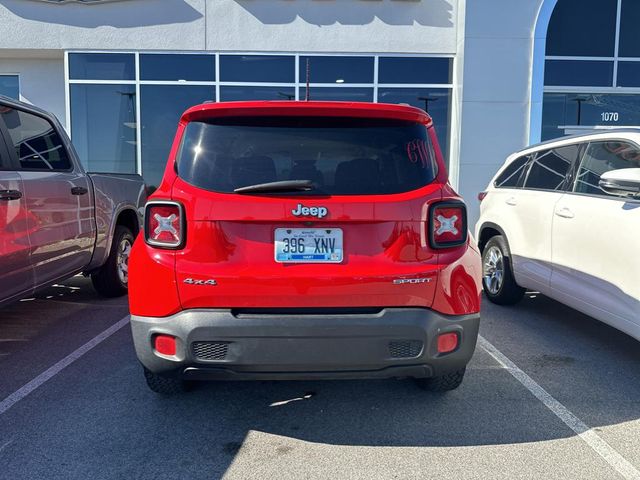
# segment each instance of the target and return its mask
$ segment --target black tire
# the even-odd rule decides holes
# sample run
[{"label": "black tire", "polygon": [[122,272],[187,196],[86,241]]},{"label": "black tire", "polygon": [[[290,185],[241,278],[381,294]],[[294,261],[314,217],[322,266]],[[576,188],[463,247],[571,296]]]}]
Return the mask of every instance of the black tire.
[{"label": "black tire", "polygon": [[438,376],[427,378],[416,379],[416,383],[424,390],[432,392],[444,392],[456,389],[460,386],[464,378],[466,367],[464,368]]},{"label": "black tire", "polygon": [[160,376],[143,367],[144,371],[144,376],[149,389],[156,393],[166,395],[172,395],[182,393],[187,391],[187,386],[185,381],[176,378]]},{"label": "black tire", "polygon": [[[519,286],[515,281],[512,268],[510,253],[505,238],[497,234],[489,240],[484,247],[482,255],[483,275],[482,283],[486,297],[493,303],[500,305],[513,305],[519,302],[523,297],[525,293],[525,289]],[[497,290],[494,284],[493,289],[488,283],[486,274],[487,270],[487,265],[490,260],[491,251],[496,249],[499,250],[502,260],[502,282]]]},{"label": "black tire", "polygon": [[123,241],[129,242],[129,252],[134,240],[132,232],[126,227],[117,224],[115,230],[110,252],[106,262],[100,269],[91,274],[92,283],[96,291],[101,295],[109,298],[122,296],[126,294],[128,289],[128,275],[125,281],[120,278],[118,260],[118,251]]}]

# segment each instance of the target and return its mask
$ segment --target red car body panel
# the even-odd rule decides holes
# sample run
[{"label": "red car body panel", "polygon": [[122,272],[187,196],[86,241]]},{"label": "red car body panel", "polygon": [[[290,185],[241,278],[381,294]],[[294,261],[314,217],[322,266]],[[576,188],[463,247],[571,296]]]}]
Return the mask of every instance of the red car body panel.
[{"label": "red car body panel", "polygon": [[[188,110],[181,118],[162,183],[149,200],[171,200],[184,205],[186,220],[186,244],[179,250],[160,249],[146,244],[142,235],[138,237],[132,252],[129,285],[130,310],[133,315],[160,317],[171,315],[181,310],[203,308],[350,307],[427,307],[444,314],[459,315],[478,313],[480,306],[480,258],[471,241],[456,247],[434,250],[428,240],[428,214],[430,205],[443,200],[461,200],[448,183],[446,169],[433,128],[429,128],[439,167],[436,179],[425,187],[405,193],[386,195],[281,196],[224,194],[198,188],[177,177],[175,162],[184,130],[189,121],[224,116],[289,116],[384,118],[412,121],[431,127],[431,119],[425,112],[408,106],[341,102],[231,102],[199,105]],[[341,227],[344,235],[345,258],[340,264],[283,264],[274,261],[274,228],[301,227]],[[330,214],[320,219],[303,219],[293,216],[291,212],[300,202],[308,207],[321,206],[328,208]],[[216,288],[184,283],[186,279],[216,279]],[[426,279],[421,283],[393,283],[399,279]]]}]

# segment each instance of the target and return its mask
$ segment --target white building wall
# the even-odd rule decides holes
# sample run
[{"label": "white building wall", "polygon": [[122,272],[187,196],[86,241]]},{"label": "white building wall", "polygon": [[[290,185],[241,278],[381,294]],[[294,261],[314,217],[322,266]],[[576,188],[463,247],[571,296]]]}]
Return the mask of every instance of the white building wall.
[{"label": "white building wall", "polygon": [[61,4],[21,0],[0,0],[0,23],[2,30],[0,37],[0,48],[19,49],[149,49],[200,50],[205,48],[205,23],[204,10],[205,0],[130,0],[100,4],[86,5],[73,2]]},{"label": "white building wall", "polygon": [[457,0],[332,0],[219,0],[207,4],[207,45],[209,49],[248,51],[257,50],[327,52],[358,52],[433,53],[456,54]]},{"label": "white building wall", "polygon": [[209,0],[133,0],[87,5],[76,3],[57,4],[20,0],[0,0],[0,24],[4,28],[0,40],[0,49],[119,49],[265,51],[439,53],[456,54],[457,0]]},{"label": "white building wall", "polygon": [[466,5],[464,92],[462,106],[460,161],[460,191],[470,206],[470,224],[474,224],[478,217],[477,194],[482,191],[509,154],[528,145],[529,140],[531,101],[531,82],[533,63],[534,33],[539,12],[543,0],[469,0]]},{"label": "white building wall", "polygon": [[56,56],[44,58],[40,57],[20,58],[3,57],[0,52],[0,74],[18,74],[20,85],[20,99],[38,106],[55,114],[64,126],[65,118],[65,87],[63,57],[62,53]]}]

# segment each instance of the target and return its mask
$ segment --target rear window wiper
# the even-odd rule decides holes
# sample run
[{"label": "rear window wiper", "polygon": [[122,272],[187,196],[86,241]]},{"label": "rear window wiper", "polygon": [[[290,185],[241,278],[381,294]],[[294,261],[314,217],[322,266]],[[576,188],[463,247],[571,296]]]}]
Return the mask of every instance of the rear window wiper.
[{"label": "rear window wiper", "polygon": [[273,193],[284,192],[307,191],[313,189],[313,183],[309,180],[288,180],[284,181],[278,181],[260,184],[246,186],[234,189],[234,193]]}]

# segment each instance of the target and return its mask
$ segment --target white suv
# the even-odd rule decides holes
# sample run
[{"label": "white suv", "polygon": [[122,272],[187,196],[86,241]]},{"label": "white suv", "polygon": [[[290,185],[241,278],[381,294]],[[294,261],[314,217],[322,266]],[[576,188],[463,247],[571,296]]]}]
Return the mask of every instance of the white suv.
[{"label": "white suv", "polygon": [[536,145],[511,155],[489,185],[486,191],[481,193],[481,213],[475,232],[483,257],[483,285],[488,300],[498,304],[514,304],[522,298],[526,289],[536,290],[544,294],[640,339],[640,161],[640,130],[625,129],[564,138]]}]

